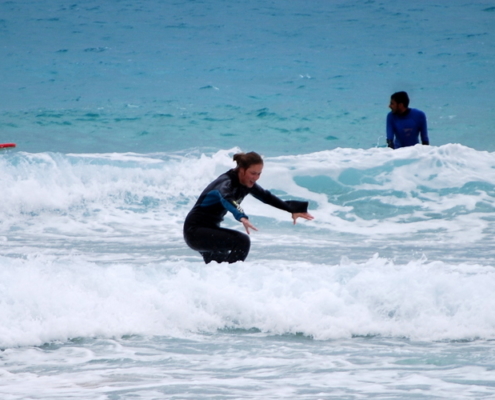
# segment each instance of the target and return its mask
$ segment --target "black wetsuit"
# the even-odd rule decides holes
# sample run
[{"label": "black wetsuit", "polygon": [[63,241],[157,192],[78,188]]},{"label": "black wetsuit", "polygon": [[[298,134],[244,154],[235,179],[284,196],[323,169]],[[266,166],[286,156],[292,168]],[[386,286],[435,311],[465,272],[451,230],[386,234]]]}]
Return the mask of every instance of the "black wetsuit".
[{"label": "black wetsuit", "polygon": [[229,170],[207,186],[186,218],[184,225],[184,239],[189,247],[201,253],[206,264],[212,261],[232,263],[238,261],[244,261],[249,252],[250,246],[249,236],[236,230],[221,228],[220,224],[228,210],[238,220],[248,217],[239,205],[246,195],[250,194],[259,200],[274,207],[293,213],[302,213],[307,212],[308,202],[298,201],[284,201],[262,188],[256,184],[250,189],[239,182],[237,170]]}]

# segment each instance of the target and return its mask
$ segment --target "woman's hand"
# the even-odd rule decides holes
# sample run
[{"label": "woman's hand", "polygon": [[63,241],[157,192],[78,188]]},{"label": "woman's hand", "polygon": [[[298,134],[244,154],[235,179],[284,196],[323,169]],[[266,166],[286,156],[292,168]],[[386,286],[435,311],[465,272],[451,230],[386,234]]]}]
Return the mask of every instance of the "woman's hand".
[{"label": "woman's hand", "polygon": [[308,220],[313,220],[314,218],[312,215],[306,212],[307,213],[294,213],[292,214],[293,224],[297,224],[296,223],[297,218],[302,218]]},{"label": "woman's hand", "polygon": [[248,229],[252,229],[256,231],[258,230],[255,226],[251,224],[248,218],[243,217],[243,218],[240,219],[240,222],[244,225],[245,231],[246,229],[247,234],[250,234],[250,230]]}]

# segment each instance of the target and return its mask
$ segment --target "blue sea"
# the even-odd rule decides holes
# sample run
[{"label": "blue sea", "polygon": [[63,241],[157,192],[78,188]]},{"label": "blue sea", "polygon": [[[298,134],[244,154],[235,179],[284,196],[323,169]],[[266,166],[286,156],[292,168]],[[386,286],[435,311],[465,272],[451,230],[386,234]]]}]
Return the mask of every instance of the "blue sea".
[{"label": "blue sea", "polygon": [[[494,1],[290,0],[111,0],[105,1],[17,0],[0,2],[0,143],[15,143],[17,147],[0,151],[0,398],[7,400],[44,399],[144,400],[159,399],[495,399],[495,5]],[[259,231],[251,233],[252,249],[245,263],[205,265],[199,255],[186,246],[181,235],[184,218],[205,186],[234,165],[232,155],[240,151],[258,151],[266,162],[259,184],[284,199],[307,199],[314,221],[293,222],[288,214],[247,197],[242,206]],[[392,150],[385,146],[385,122],[391,93],[402,90],[409,92],[412,107],[426,112],[431,145]],[[242,231],[242,226],[228,214],[224,226]]]}]

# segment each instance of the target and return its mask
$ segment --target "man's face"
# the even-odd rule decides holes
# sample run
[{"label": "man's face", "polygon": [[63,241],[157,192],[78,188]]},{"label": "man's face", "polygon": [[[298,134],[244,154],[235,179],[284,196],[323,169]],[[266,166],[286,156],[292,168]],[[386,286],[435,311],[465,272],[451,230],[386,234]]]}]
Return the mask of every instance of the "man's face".
[{"label": "man's face", "polygon": [[406,111],[406,107],[401,103],[397,103],[395,100],[391,99],[390,102],[389,107],[394,114],[401,114],[405,112]]}]

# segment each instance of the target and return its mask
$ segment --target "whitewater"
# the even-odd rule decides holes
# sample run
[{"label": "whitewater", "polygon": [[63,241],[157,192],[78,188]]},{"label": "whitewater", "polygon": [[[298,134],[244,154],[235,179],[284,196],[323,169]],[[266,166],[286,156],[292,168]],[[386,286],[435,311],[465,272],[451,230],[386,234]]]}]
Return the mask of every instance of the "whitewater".
[{"label": "whitewater", "polygon": [[[239,2],[215,0],[193,1],[152,0],[69,3],[43,0],[0,3],[0,108],[0,143],[17,143],[16,149],[0,150],[0,396],[4,399],[381,399],[489,399],[495,397],[495,246],[495,156],[494,125],[495,7],[488,1],[417,2],[409,6],[390,1]],[[290,215],[247,197],[241,205],[259,231],[251,233],[251,251],[245,263],[205,265],[199,254],[186,247],[182,235],[183,220],[208,182],[234,166],[233,153],[253,150],[262,154],[266,163],[259,184],[283,199],[307,200],[314,219],[293,224]],[[385,121],[390,93],[407,89],[413,105],[428,116],[431,145],[392,150],[385,146]],[[224,226],[242,231],[240,224],[227,214]]]}]

